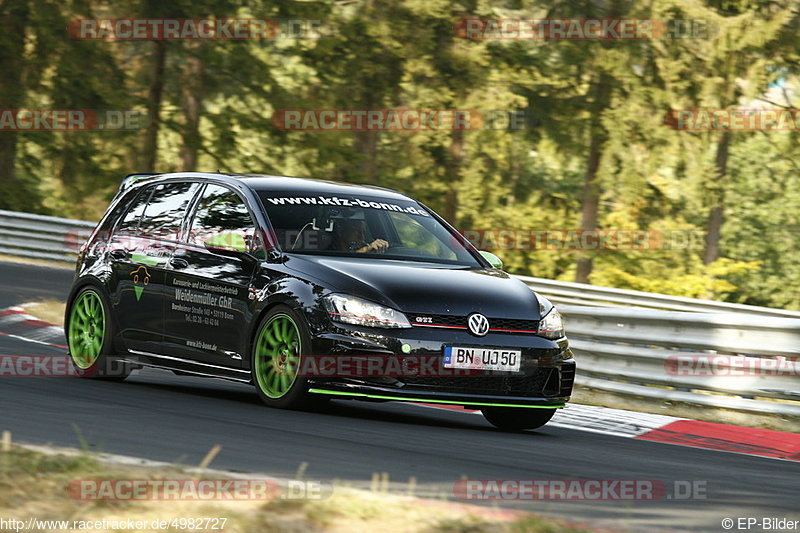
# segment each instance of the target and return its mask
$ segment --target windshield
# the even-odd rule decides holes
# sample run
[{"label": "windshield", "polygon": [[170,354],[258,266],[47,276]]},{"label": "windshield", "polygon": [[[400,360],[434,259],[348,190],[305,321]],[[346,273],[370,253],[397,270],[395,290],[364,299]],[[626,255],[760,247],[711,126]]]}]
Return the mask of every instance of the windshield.
[{"label": "windshield", "polygon": [[464,245],[464,239],[458,234],[453,234],[434,218],[418,202],[374,197],[339,195],[313,195],[306,193],[275,193],[268,191],[257,191],[275,232],[276,240],[284,252],[292,253],[432,262],[476,267],[480,265]]}]

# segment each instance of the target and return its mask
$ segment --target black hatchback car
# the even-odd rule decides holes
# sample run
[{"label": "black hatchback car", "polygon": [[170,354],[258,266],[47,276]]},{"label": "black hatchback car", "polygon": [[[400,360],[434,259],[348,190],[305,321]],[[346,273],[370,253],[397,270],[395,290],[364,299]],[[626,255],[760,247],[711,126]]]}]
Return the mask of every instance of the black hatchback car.
[{"label": "black hatchback car", "polygon": [[462,406],[481,410],[490,423],[507,430],[542,427],[570,397],[576,368],[558,312],[549,301],[500,269],[499,258],[478,250],[434,212],[406,195],[381,188],[286,177],[192,173],[129,176],[79,255],[74,284],[68,299],[65,326],[72,362],[81,375],[123,380],[133,368],[156,367],[184,374],[222,378],[253,384],[266,405],[297,409],[327,399],[393,400]]}]

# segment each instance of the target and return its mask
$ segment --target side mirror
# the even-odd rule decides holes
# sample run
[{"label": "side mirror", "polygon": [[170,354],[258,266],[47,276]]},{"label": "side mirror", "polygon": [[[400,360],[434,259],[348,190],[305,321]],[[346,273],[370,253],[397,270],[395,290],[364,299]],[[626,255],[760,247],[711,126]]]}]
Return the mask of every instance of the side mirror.
[{"label": "side mirror", "polygon": [[499,257],[492,253],[487,251],[478,251],[481,255],[486,261],[490,263],[491,266],[498,269],[502,269],[503,265],[502,261]]},{"label": "side mirror", "polygon": [[225,255],[235,254],[236,255],[248,253],[248,246],[244,238],[239,234],[235,232],[222,232],[211,236],[204,241],[204,245],[206,249],[214,253]]}]

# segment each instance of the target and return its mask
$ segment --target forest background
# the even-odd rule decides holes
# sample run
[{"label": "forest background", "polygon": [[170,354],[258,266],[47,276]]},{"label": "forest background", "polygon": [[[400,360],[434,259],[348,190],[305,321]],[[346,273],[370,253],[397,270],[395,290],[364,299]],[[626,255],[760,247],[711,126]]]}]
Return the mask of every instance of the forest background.
[{"label": "forest background", "polygon": [[[675,127],[679,110],[778,110],[794,117],[800,68],[800,15],[797,2],[744,0],[555,1],[347,0],[328,1],[242,0],[0,0],[0,110],[98,110],[103,117],[129,117],[124,126],[80,131],[14,131],[0,123],[0,208],[97,221],[125,175],[134,172],[217,171],[301,176],[389,187],[413,195],[503,258],[509,273],[800,310],[800,248],[797,240],[800,193],[798,186],[798,126],[741,130],[728,127]],[[271,34],[265,39],[85,39],[75,30],[81,19],[270,19]],[[469,110],[483,119],[466,128],[348,129],[283,128],[285,110]],[[492,20],[613,19],[658,21],[666,31],[653,38],[614,39],[520,38],[493,30]],[[589,250],[562,230],[649,231],[649,247]],[[465,33],[466,21],[480,21],[478,33]],[[536,247],[530,235],[547,235]]]}]

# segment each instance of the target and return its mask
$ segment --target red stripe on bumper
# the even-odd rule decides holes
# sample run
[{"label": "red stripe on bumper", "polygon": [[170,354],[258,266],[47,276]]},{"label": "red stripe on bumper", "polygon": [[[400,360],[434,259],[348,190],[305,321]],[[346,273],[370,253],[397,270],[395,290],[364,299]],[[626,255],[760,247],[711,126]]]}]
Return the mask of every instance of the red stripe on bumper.
[{"label": "red stripe on bumper", "polygon": [[475,413],[480,411],[473,409],[469,409],[456,405],[438,404],[418,403],[414,405],[418,405],[440,409],[457,411],[469,413]]}]

